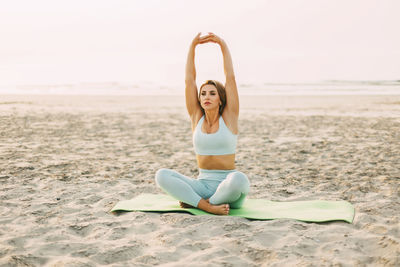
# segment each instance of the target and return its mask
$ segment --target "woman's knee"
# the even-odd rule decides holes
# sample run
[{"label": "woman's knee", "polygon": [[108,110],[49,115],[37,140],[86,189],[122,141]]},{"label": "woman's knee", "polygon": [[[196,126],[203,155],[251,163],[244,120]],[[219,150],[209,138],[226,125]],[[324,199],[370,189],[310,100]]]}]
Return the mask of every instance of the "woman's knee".
[{"label": "woman's knee", "polygon": [[171,174],[171,170],[169,169],[163,168],[161,169],[160,169],[156,172],[155,177],[156,184],[161,187],[166,183],[169,178]]},{"label": "woman's knee", "polygon": [[228,175],[231,177],[227,177],[231,180],[230,181],[229,185],[235,189],[239,190],[243,193],[248,193],[248,192],[250,188],[250,183],[248,177],[243,173],[238,171],[230,174]]}]

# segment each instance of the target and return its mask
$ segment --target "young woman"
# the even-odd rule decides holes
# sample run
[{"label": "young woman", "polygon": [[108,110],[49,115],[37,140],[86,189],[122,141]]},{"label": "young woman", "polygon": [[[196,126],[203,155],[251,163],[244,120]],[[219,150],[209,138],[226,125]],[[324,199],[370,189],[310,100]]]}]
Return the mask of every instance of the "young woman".
[{"label": "young woman", "polygon": [[[193,142],[200,174],[196,180],[169,169],[159,169],[156,174],[156,184],[170,195],[179,200],[182,207],[196,207],[213,214],[224,215],[229,214],[229,209],[241,207],[249,190],[250,184],[246,175],[235,169],[235,156],[238,130],[239,100],[231,56],[225,41],[213,33],[200,38],[200,33],[192,40],[187,59],[185,85],[186,106],[190,117],[193,135]],[[223,56],[226,81],[225,86],[216,81],[210,80],[201,85],[199,93],[196,84],[195,55],[195,49],[197,45],[211,42],[218,44],[221,49]]]}]

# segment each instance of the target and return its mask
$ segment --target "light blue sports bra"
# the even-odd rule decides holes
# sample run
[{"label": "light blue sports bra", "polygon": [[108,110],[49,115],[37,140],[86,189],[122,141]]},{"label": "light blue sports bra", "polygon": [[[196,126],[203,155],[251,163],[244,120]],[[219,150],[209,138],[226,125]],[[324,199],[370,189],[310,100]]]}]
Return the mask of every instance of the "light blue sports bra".
[{"label": "light blue sports bra", "polygon": [[204,121],[204,114],[199,121],[197,125],[193,134],[193,143],[196,154],[203,155],[222,155],[235,154],[237,141],[237,135],[233,134],[226,126],[222,116],[220,116],[219,121],[219,128],[217,132],[209,134],[203,133],[201,129]]}]

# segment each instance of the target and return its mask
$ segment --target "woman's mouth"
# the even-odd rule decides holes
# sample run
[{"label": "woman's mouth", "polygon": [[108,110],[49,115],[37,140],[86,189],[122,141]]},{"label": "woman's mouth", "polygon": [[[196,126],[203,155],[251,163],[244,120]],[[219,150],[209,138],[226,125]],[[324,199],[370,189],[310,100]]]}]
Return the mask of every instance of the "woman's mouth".
[{"label": "woman's mouth", "polygon": [[203,104],[207,105],[211,104],[211,102],[206,102]]}]

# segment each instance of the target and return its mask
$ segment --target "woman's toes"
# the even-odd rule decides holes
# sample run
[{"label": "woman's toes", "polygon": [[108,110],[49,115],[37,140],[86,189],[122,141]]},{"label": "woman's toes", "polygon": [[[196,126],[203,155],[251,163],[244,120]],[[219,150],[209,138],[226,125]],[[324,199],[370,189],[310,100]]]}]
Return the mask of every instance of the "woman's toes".
[{"label": "woman's toes", "polygon": [[188,204],[181,201],[179,201],[180,207],[183,208],[194,208],[194,207]]},{"label": "woman's toes", "polygon": [[224,208],[225,208],[226,215],[229,214],[229,206],[227,203]]}]

